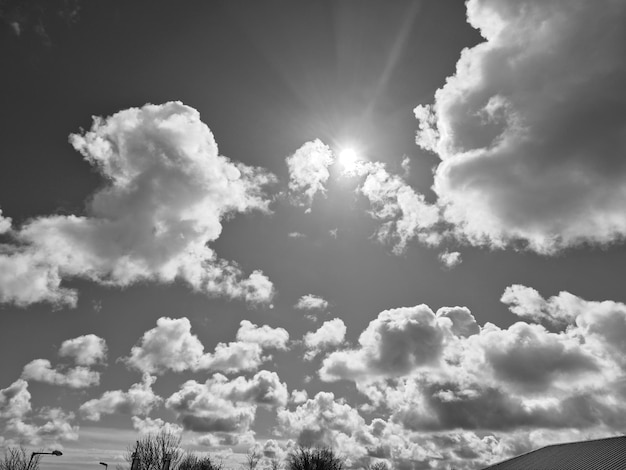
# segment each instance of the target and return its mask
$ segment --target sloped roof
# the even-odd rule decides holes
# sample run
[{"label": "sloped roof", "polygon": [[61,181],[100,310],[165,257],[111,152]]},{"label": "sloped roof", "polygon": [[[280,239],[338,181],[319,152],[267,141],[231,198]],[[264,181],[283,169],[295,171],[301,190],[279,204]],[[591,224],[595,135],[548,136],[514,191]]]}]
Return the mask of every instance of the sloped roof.
[{"label": "sloped roof", "polygon": [[487,467],[483,470],[626,470],[626,436],[621,436],[595,440],[551,445]]}]

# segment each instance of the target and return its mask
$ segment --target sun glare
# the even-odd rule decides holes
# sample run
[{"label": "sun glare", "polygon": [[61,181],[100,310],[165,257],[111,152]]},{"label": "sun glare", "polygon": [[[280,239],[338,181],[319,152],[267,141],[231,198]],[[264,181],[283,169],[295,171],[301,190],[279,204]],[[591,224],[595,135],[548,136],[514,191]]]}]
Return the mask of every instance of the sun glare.
[{"label": "sun glare", "polygon": [[354,148],[348,147],[350,148],[345,148],[340,151],[338,157],[338,163],[342,166],[344,170],[350,170],[354,169],[357,164],[359,160],[359,156],[357,152]]}]

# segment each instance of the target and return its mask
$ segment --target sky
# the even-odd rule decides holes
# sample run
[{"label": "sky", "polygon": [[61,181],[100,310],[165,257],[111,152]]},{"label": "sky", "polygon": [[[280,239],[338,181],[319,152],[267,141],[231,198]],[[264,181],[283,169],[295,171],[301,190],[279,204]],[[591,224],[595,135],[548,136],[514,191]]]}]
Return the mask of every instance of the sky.
[{"label": "sky", "polygon": [[383,461],[396,470],[479,468],[548,444],[620,435],[626,418],[626,250],[626,3],[622,0],[340,0],[214,0],[210,2],[36,0],[0,4],[2,95],[0,158],[0,451],[20,444],[31,450],[62,450],[63,456],[44,456],[41,469],[93,468],[104,460],[114,469],[140,436],[165,430],[181,436],[183,448],[212,454],[229,468],[239,468],[251,448],[263,453],[263,469],[299,445],[331,446],[354,469]]}]

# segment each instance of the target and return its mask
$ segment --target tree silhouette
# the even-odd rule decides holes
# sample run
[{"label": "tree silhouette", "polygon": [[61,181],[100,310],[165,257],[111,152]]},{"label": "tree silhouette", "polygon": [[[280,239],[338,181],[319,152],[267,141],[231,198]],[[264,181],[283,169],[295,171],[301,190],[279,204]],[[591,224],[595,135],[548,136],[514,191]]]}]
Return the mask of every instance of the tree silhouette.
[{"label": "tree silhouette", "polygon": [[344,459],[337,456],[331,448],[327,447],[308,447],[300,446],[289,454],[287,458],[287,470],[342,470],[344,466]]},{"label": "tree silhouette", "polygon": [[0,462],[0,470],[27,470],[29,462],[30,462],[30,470],[39,470],[39,463],[41,455],[34,455],[31,463],[30,460],[30,453],[26,451],[23,447],[10,447],[5,450],[4,457]]}]

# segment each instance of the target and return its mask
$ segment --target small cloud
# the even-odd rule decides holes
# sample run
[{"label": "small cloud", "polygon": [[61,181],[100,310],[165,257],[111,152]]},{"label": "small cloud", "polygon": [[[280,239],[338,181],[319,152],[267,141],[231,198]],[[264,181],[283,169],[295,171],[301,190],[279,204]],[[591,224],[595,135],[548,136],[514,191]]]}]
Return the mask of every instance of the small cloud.
[{"label": "small cloud", "polygon": [[289,238],[305,238],[306,236],[306,235],[300,232],[294,231],[293,232],[289,232],[288,235]]},{"label": "small cloud", "polygon": [[322,297],[311,294],[308,294],[301,297],[298,301],[294,307],[299,310],[324,310],[328,308],[328,302]]},{"label": "small cloud", "polygon": [[289,191],[294,201],[299,204],[307,207],[307,213],[310,212],[313,199],[318,192],[324,194],[326,190],[325,184],[330,176],[328,168],[334,161],[334,157],[330,148],[318,139],[306,143],[301,147],[291,156],[286,159],[289,171]]},{"label": "small cloud", "polygon": [[329,234],[332,238],[337,239],[338,237],[338,228],[334,228],[334,229],[329,230]]},{"label": "small cloud", "polygon": [[331,347],[339,345],[344,341],[346,332],[346,327],[343,321],[339,318],[336,318],[329,321],[324,322],[317,331],[306,333],[303,338],[303,342],[306,348],[306,352],[304,356],[304,360],[311,360],[321,352]]},{"label": "small cloud", "polygon": [[462,262],[461,255],[460,253],[455,251],[453,252],[443,251],[445,252],[440,253],[438,257],[440,261],[444,264],[445,267],[450,269],[458,265]]}]

